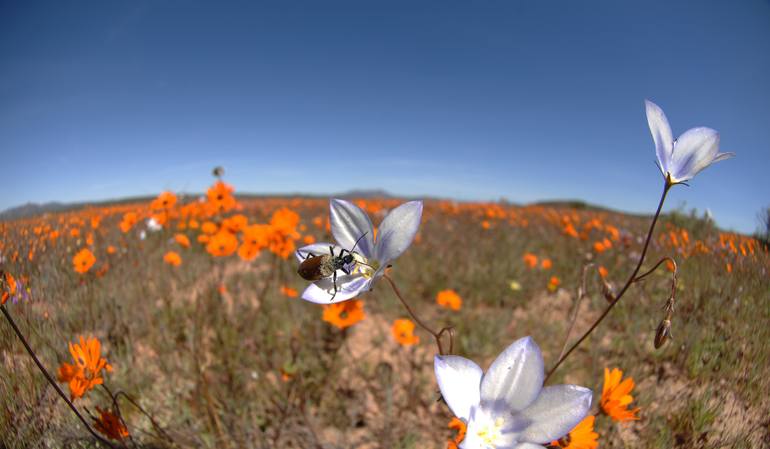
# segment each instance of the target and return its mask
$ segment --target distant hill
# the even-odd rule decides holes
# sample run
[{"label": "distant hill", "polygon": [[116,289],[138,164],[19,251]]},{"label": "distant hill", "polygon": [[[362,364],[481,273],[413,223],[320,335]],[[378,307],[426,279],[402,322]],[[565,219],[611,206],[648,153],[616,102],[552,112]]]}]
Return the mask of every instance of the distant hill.
[{"label": "distant hill", "polygon": [[5,220],[12,220],[30,217],[47,213],[61,211],[72,207],[66,204],[58,202],[50,202],[42,204],[32,203],[31,202],[23,205],[10,208],[0,213],[0,219]]},{"label": "distant hill", "polygon": [[[112,204],[123,204],[131,202],[148,202],[152,200],[153,196],[138,196],[132,197],[100,201],[70,203],[52,202],[41,204],[31,202],[23,205],[10,208],[0,213],[0,220],[13,220],[31,217],[48,213],[58,212],[92,206],[100,206]],[[246,199],[276,197],[334,198],[399,198],[382,189],[356,189],[329,195],[309,194],[300,192],[281,194],[237,193],[237,197]],[[534,202],[528,204],[549,207],[562,207],[596,211],[619,212],[611,209],[577,200],[569,200],[565,199]],[[200,197],[201,193],[185,193],[179,192],[179,197],[195,198]],[[452,200],[448,198],[421,196],[422,200]],[[507,204],[516,205],[505,200],[500,200]]]}]

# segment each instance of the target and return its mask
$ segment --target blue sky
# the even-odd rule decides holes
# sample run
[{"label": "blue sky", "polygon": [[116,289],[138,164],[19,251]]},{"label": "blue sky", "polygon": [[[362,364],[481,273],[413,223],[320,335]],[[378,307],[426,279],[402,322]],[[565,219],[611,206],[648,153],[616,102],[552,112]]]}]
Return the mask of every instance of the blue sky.
[{"label": "blue sky", "polygon": [[26,202],[97,200],[171,190],[201,191],[211,182],[210,169],[221,164],[238,191],[334,193],[356,188],[382,188],[396,194],[523,202],[573,197],[627,211],[654,212],[662,183],[644,113],[643,99],[650,98],[664,108],[676,136],[693,126],[709,126],[721,132],[722,151],[735,151],[737,158],[714,165],[671,195],[667,207],[709,208],[721,226],[748,232],[755,230],[757,212],[770,204],[770,5],[769,1],[613,1],[387,2],[196,2],[192,1],[114,2],[1,2],[0,7],[0,147],[3,169],[0,210]]}]

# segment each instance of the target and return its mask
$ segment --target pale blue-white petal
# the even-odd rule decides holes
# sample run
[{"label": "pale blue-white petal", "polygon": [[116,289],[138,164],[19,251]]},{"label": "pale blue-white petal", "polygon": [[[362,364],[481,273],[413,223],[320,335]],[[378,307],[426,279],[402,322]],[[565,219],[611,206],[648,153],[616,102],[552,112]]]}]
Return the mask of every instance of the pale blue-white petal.
[{"label": "pale blue-white petal", "polygon": [[649,100],[645,100],[646,114],[649,128],[655,144],[657,158],[662,171],[664,175],[669,169],[669,163],[673,148],[673,138],[671,129],[668,121],[662,109],[656,104]]},{"label": "pale blue-white petal", "polygon": [[530,423],[520,436],[520,441],[544,444],[558,439],[566,435],[588,414],[592,400],[592,393],[590,389],[572,385],[558,385],[544,387],[535,402],[520,413],[521,417],[528,419]]},{"label": "pale blue-white petal", "polygon": [[384,264],[397,258],[410,246],[419,229],[423,207],[422,201],[412,201],[403,204],[394,209],[384,218],[377,231],[375,254],[375,258]]},{"label": "pale blue-white petal", "polygon": [[735,153],[733,152],[727,152],[725,153],[718,153],[711,163],[712,164],[716,162],[729,159],[735,157]]},{"label": "pale blue-white petal", "polygon": [[545,449],[545,447],[541,445],[537,444],[529,443],[524,442],[526,443],[521,443],[513,447],[513,449]]},{"label": "pale blue-white petal", "polygon": [[345,301],[354,298],[360,294],[369,290],[369,280],[358,274],[348,275],[342,274],[337,276],[337,292],[332,301],[333,289],[333,281],[331,277],[322,279],[311,284],[303,291],[302,298],[310,302],[327,305]]},{"label": "pale blue-white petal", "polygon": [[516,341],[507,348],[497,357],[483,377],[481,385],[481,402],[483,407],[495,410],[505,410],[513,412],[523,410],[536,399],[543,386],[544,374],[544,364],[540,350],[531,337],[525,337]]},{"label": "pale blue-white petal", "polygon": [[328,243],[322,243],[316,243],[299,248],[295,253],[295,257],[300,263],[306,259],[310,254],[317,256],[326,255],[330,255],[330,247],[334,248],[334,254],[338,256],[341,250],[339,246]]},{"label": "pale blue-white petal", "polygon": [[367,258],[374,256],[374,234],[372,222],[364,211],[356,205],[348,201],[337,199],[333,199],[330,203],[330,225],[332,233],[335,239],[340,246],[350,251],[355,251]]},{"label": "pale blue-white petal", "polygon": [[459,356],[446,355],[434,357],[434,371],[442,396],[456,417],[468,421],[471,408],[479,404],[479,392],[481,379],[483,374],[481,368],[472,361]]},{"label": "pale blue-white petal", "polygon": [[713,159],[718,156],[719,136],[715,130],[704,127],[690,129],[681,135],[677,140],[674,146],[673,155],[668,170],[671,174],[673,182],[683,182],[689,180],[702,170],[712,163]]}]

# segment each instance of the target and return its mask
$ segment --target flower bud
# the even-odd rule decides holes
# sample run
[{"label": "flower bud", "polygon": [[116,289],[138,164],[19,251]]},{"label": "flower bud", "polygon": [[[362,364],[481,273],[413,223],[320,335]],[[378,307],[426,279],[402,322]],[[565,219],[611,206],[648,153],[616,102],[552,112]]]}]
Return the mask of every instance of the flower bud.
[{"label": "flower bud", "polygon": [[654,343],[655,348],[658,349],[671,337],[671,323],[670,319],[665,319],[660,322],[657,328]]}]

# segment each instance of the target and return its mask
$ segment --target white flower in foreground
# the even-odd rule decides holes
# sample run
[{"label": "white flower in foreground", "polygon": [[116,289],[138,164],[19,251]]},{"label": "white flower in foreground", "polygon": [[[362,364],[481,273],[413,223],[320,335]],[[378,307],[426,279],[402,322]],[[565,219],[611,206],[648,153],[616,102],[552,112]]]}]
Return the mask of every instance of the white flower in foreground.
[{"label": "white flower in foreground", "polygon": [[322,304],[331,304],[351,299],[363,292],[370,290],[374,282],[383,275],[389,263],[401,255],[411,244],[419,228],[423,206],[421,201],[407,202],[392,210],[383,220],[377,230],[376,237],[373,225],[367,214],[355,204],[343,200],[335,199],[330,202],[330,224],[332,233],[338,245],[327,243],[317,243],[301,248],[295,253],[300,264],[310,254],[317,256],[329,255],[331,245],[335,256],[339,256],[342,249],[354,252],[354,261],[350,267],[350,275],[339,269],[336,278],[337,292],[335,296],[333,278],[329,276],[321,279],[308,286],[302,294],[302,298],[311,302]]},{"label": "white flower in foreground", "polygon": [[567,435],[588,413],[592,399],[592,390],[572,385],[543,386],[544,376],[544,365],[540,349],[529,336],[514,342],[499,355],[485,373],[472,361],[459,356],[436,356],[434,360],[435,373],[442,396],[453,413],[467,423],[467,432],[459,448],[466,449],[541,449],[543,445]]},{"label": "white flower in foreground", "polygon": [[673,184],[685,182],[713,163],[733,157],[735,153],[719,153],[719,133],[711,128],[703,127],[692,128],[684,132],[678,139],[674,140],[668,120],[660,107],[649,100],[645,100],[647,120],[656,148],[657,159],[663,176]]}]

